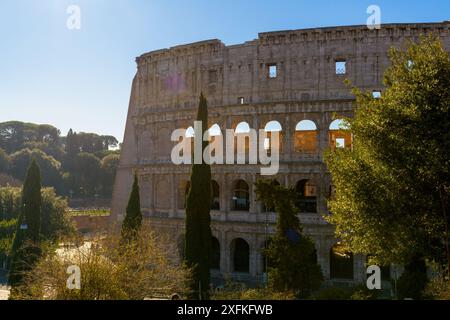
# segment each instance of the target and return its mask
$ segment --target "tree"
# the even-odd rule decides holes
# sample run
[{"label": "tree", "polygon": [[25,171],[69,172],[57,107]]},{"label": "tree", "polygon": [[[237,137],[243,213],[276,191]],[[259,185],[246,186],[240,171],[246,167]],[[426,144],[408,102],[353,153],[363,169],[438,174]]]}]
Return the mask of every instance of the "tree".
[{"label": "tree", "polygon": [[386,88],[381,98],[375,99],[371,94],[355,89],[356,101],[353,119],[346,119],[354,138],[353,150],[339,150],[328,152],[326,162],[331,173],[336,194],[329,202],[331,214],[327,219],[335,225],[337,234],[353,252],[371,255],[371,260],[382,265],[392,263],[407,264],[419,258],[426,258],[450,265],[450,256],[448,247],[449,231],[449,218],[448,211],[450,184],[450,68],[450,58],[439,41],[431,37],[422,37],[419,43],[411,43],[406,51],[392,49],[390,53],[392,65],[386,71],[384,81]]},{"label": "tree", "polygon": [[14,153],[10,156],[11,160],[10,173],[16,178],[23,181],[26,175],[27,171],[26,171],[29,164],[33,159],[36,161],[42,171],[42,184],[45,186],[51,186],[60,189],[62,185],[61,175],[60,171],[61,163],[51,156],[48,155],[39,149],[24,149]]},{"label": "tree", "polygon": [[277,221],[276,233],[270,240],[269,246],[265,253],[269,263],[268,273],[269,275],[269,284],[271,288],[277,291],[294,291],[299,298],[306,298],[315,290],[319,289],[323,278],[320,266],[317,263],[317,257],[314,243],[307,237],[302,234],[302,228],[299,220],[297,216],[299,209],[295,206],[297,195],[296,191],[292,188],[288,188],[267,180],[259,180],[256,184],[256,192],[258,199],[262,201],[266,206],[274,208],[278,216]]},{"label": "tree", "polygon": [[140,205],[140,198],[139,191],[138,178],[135,173],[132,189],[126,210],[126,215],[123,222],[122,227],[122,238],[130,240],[134,238],[139,230],[141,226],[142,222],[142,215]]},{"label": "tree", "polygon": [[2,149],[0,147],[0,173],[4,173],[8,172],[10,164],[10,158],[6,152]]},{"label": "tree", "polygon": [[[212,236],[210,225],[211,187],[211,167],[202,160],[201,164],[193,164],[190,180],[190,189],[187,197],[186,206],[186,215],[185,226],[186,230],[185,237],[185,260],[187,265],[192,271],[192,278],[190,282],[191,294],[190,299],[209,299],[211,242]],[[201,121],[204,133],[208,128],[208,122],[207,101],[201,93],[197,117],[197,121]],[[202,149],[203,151],[209,142],[203,140]]]},{"label": "tree", "polygon": [[100,181],[101,177],[101,164],[99,159],[95,155],[88,153],[83,152],[78,154],[75,159],[76,159],[75,170],[71,172],[72,176],[75,176],[76,185],[74,185],[75,191],[81,195],[88,195],[92,196],[97,193],[97,191],[101,185]]},{"label": "tree", "polygon": [[29,167],[22,191],[22,202],[21,213],[19,217],[17,229],[12,247],[12,260],[9,281],[13,287],[19,285],[22,279],[24,273],[31,269],[39,256],[40,252],[39,243],[40,239],[41,217],[41,205],[42,201],[41,194],[41,185],[40,170],[37,163],[34,159]]},{"label": "tree", "polygon": [[[72,221],[68,215],[67,202],[60,197],[56,196],[55,192],[53,188],[43,188],[41,191],[42,198],[41,211],[41,231],[42,239],[54,241],[60,237],[70,235],[74,233],[75,229]],[[18,220],[20,216],[22,204],[20,188],[6,187],[0,189],[0,266],[12,252],[11,248],[15,233],[18,228]]]}]

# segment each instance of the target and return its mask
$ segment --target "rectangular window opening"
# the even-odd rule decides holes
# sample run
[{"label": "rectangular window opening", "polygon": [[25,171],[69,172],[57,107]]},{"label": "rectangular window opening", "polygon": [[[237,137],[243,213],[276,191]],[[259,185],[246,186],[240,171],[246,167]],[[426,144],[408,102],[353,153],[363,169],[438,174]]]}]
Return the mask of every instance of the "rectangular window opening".
[{"label": "rectangular window opening", "polygon": [[344,60],[340,60],[336,61],[335,69],[336,75],[345,75],[346,73],[346,66],[347,68],[346,61]]},{"label": "rectangular window opening", "polygon": [[343,138],[336,138],[336,148],[345,148],[345,139]]},{"label": "rectangular window opening", "polygon": [[269,64],[268,67],[268,74],[269,78],[276,78],[277,76],[277,65],[275,64]]},{"label": "rectangular window opening", "polygon": [[374,99],[378,99],[381,98],[381,91],[377,90],[374,90],[372,94]]},{"label": "rectangular window opening", "polygon": [[238,104],[242,105],[246,102],[245,101],[244,97],[238,97]]}]

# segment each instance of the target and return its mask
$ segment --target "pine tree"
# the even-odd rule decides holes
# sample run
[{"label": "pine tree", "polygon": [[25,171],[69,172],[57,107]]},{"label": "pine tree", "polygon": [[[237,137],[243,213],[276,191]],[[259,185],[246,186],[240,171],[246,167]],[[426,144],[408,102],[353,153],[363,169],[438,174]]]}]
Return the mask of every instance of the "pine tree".
[{"label": "pine tree", "polygon": [[272,289],[276,291],[294,291],[299,298],[306,298],[315,290],[319,289],[323,278],[320,266],[317,263],[317,257],[315,247],[313,241],[302,234],[302,228],[297,214],[299,211],[295,204],[297,195],[295,190],[277,184],[272,181],[261,180],[256,183],[256,193],[259,200],[263,201],[266,207],[273,207],[278,215],[277,222],[276,232],[274,236],[270,238],[269,248],[264,251],[269,262],[269,284]]},{"label": "pine tree", "polygon": [[130,240],[136,235],[140,228],[142,223],[142,214],[140,206],[140,200],[138,178],[135,173],[132,189],[126,210],[126,215],[122,225],[122,238]]},{"label": "pine tree", "polygon": [[[210,225],[211,185],[211,167],[203,161],[201,164],[193,164],[190,181],[190,189],[187,197],[186,206],[185,258],[186,264],[192,271],[192,277],[189,282],[190,292],[190,299],[209,299],[211,242],[212,236]],[[207,101],[201,93],[198,110],[197,121],[201,121],[203,133],[208,129],[208,122]],[[202,146],[202,151],[207,147],[208,141],[203,141]]]},{"label": "pine tree", "polygon": [[32,160],[23,186],[22,195],[22,208],[17,229],[12,247],[11,254],[12,258],[9,281],[12,286],[19,285],[22,279],[23,273],[31,270],[33,266],[40,254],[39,242],[40,240],[41,218],[41,182],[40,169],[35,160]]}]

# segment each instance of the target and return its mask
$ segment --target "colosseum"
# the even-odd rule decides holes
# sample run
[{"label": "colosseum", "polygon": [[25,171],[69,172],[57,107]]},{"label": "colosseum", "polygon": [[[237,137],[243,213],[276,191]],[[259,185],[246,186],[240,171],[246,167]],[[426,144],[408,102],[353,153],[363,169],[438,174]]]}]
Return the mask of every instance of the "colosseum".
[{"label": "colosseum", "polygon": [[[174,165],[171,161],[171,151],[175,143],[170,140],[173,129],[192,127],[196,114],[199,96],[202,91],[208,100],[210,126],[222,129],[235,129],[242,134],[249,128],[280,132],[281,144],[279,173],[271,178],[284,185],[295,186],[298,193],[299,216],[305,232],[315,242],[319,263],[328,284],[349,285],[364,281],[366,258],[343,251],[334,235],[334,228],[322,218],[328,214],[326,200],[332,192],[331,178],[323,161],[323,152],[329,148],[352,148],[352,137],[342,130],[340,117],[351,116],[354,98],[343,80],[348,79],[358,87],[372,92],[376,99],[383,92],[383,73],[389,64],[388,51],[392,46],[402,47],[408,39],[417,40],[421,34],[433,33],[441,38],[446,48],[450,49],[449,21],[440,23],[388,24],[372,31],[366,26],[331,27],[259,33],[258,38],[241,44],[227,46],[219,40],[208,40],[145,53],[136,59],[137,72],[133,80],[121,158],[115,184],[111,216],[114,222],[122,220],[132,184],[133,173],[137,172],[140,182],[142,214],[159,230],[170,236],[180,249],[179,256],[183,255],[184,211],[186,193],[189,187],[190,165]],[[260,165],[212,165],[212,180],[213,200],[211,205],[213,258],[212,273],[214,281],[219,282],[225,277],[255,285],[265,282],[266,263],[262,251],[275,228],[276,214],[257,201],[254,192],[254,184],[260,177]],[[392,277],[394,268],[385,268],[384,277]]]}]

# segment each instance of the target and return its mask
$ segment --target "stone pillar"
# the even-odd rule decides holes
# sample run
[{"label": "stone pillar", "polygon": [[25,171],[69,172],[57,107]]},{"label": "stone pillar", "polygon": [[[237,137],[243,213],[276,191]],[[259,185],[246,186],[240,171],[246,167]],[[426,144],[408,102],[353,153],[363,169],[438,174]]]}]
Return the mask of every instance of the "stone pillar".
[{"label": "stone pillar", "polygon": [[255,276],[257,275],[257,262],[258,254],[257,249],[256,240],[254,237],[251,242],[250,240],[249,247],[249,274],[254,277]]},{"label": "stone pillar", "polygon": [[232,272],[231,260],[231,254],[230,239],[228,239],[227,233],[225,230],[222,234],[223,243],[222,248],[223,246],[223,250],[220,251],[223,253],[223,258],[221,255],[221,268],[222,274],[228,274]]},{"label": "stone pillar", "polygon": [[317,255],[318,262],[321,267],[323,275],[325,280],[330,280],[330,251],[333,245],[333,240],[325,236],[319,236],[315,241],[316,245]]},{"label": "stone pillar", "polygon": [[177,193],[178,189],[176,183],[176,178],[175,173],[171,173],[173,174],[170,174],[171,196],[171,200],[172,199],[171,203],[171,207],[169,213],[169,217],[171,217],[172,218],[177,216],[177,200],[176,202],[177,197]]},{"label": "stone pillar", "polygon": [[227,251],[228,246],[226,237],[226,233],[224,232],[219,231],[218,238],[220,242],[220,271],[223,275],[229,272],[229,269],[228,264],[229,260],[228,249]]}]

